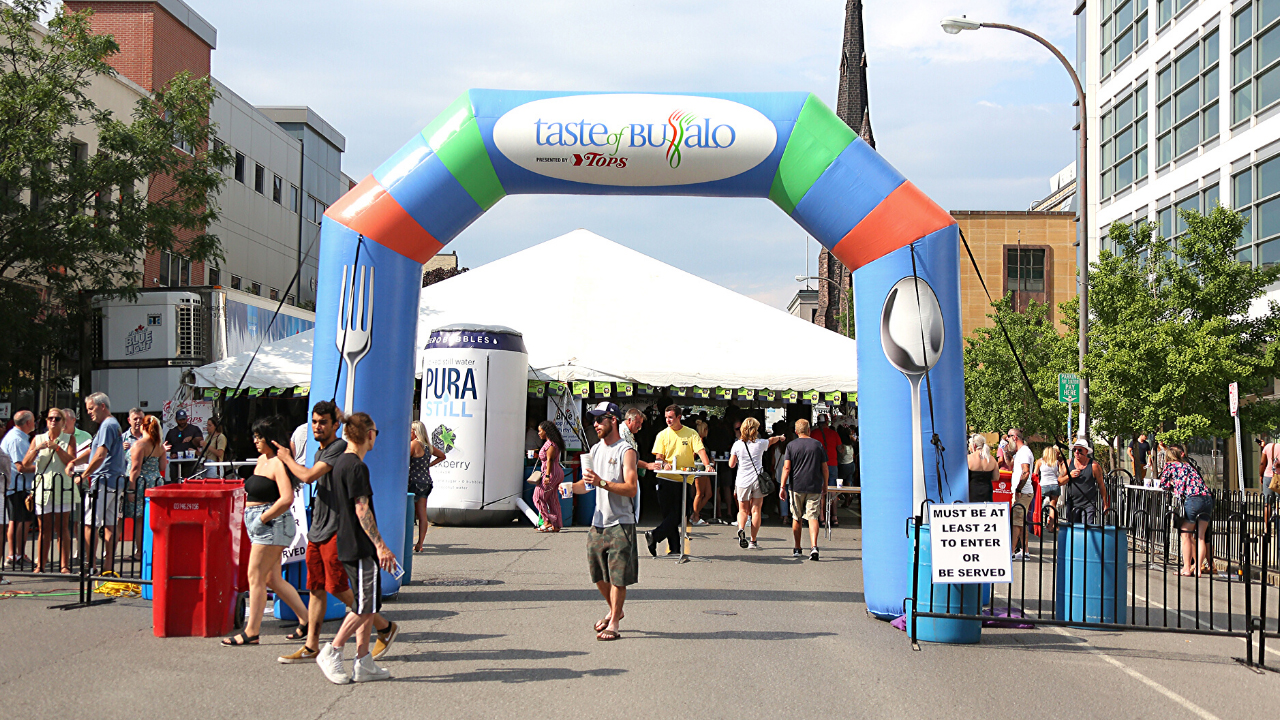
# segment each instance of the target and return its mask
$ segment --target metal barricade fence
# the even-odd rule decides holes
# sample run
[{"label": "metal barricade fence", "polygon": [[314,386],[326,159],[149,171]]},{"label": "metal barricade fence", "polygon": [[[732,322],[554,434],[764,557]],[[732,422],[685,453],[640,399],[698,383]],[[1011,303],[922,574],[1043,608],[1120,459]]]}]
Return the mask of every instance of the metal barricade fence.
[{"label": "metal barricade fence", "polygon": [[[960,585],[934,585],[925,578],[913,582],[908,633],[916,650],[918,618],[1018,623],[1098,629],[1179,633],[1245,638],[1247,656],[1240,661],[1251,667],[1265,667],[1265,639],[1280,637],[1280,593],[1256,579],[1278,569],[1272,559],[1280,530],[1280,517],[1272,517],[1265,526],[1251,523],[1243,512],[1215,513],[1192,523],[1174,517],[1171,509],[1154,500],[1131,495],[1129,508],[1120,503],[1103,514],[1102,526],[1059,522],[1052,507],[1025,516],[1026,555],[1014,561],[1011,582],[989,585],[990,601],[966,605],[978,611],[955,612]],[[1220,526],[1220,535],[1241,546],[1213,555],[1226,571],[1194,572],[1202,561],[1198,548],[1197,522],[1210,520]],[[917,533],[913,574],[920,568],[921,550]]]}]

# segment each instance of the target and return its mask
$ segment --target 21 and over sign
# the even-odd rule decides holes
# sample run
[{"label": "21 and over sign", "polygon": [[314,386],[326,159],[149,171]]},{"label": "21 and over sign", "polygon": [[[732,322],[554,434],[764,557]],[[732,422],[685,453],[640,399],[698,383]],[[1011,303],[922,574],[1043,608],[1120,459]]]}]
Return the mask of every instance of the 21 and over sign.
[{"label": "21 and over sign", "polygon": [[1010,526],[1008,503],[956,503],[930,505],[931,563],[934,583],[1006,583],[1011,581]]}]

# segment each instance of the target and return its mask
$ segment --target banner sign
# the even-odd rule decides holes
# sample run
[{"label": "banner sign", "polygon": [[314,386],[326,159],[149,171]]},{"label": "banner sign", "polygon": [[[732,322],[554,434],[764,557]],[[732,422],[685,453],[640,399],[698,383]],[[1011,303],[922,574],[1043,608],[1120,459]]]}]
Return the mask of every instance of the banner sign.
[{"label": "banner sign", "polygon": [[736,400],[753,400],[755,396],[755,390],[748,388],[738,388],[734,394]]},{"label": "banner sign", "polygon": [[216,388],[202,388],[202,398],[206,400],[213,400],[217,398],[220,394],[220,390]]},{"label": "banner sign", "polygon": [[546,393],[550,396],[559,396],[567,393],[569,389],[567,384],[555,381],[549,381],[547,384]]},{"label": "banner sign", "polygon": [[819,401],[819,395],[818,391],[804,391],[801,398],[803,403],[809,405],[813,404]]},{"label": "banner sign", "polygon": [[795,404],[800,401],[799,392],[795,390],[780,391],[780,399],[788,403]]},{"label": "banner sign", "polygon": [[770,389],[762,389],[757,392],[757,396],[760,400],[770,402],[774,401],[776,397],[775,391]]},{"label": "banner sign", "polygon": [[631,397],[634,393],[634,385],[631,383],[615,383],[615,393],[621,397]]},{"label": "banner sign", "polygon": [[264,389],[262,388],[248,388],[248,397],[253,398],[262,396]]},{"label": "banner sign", "polygon": [[1011,583],[1012,573],[1009,503],[985,503],[929,504],[933,583]]},{"label": "banner sign", "polygon": [[545,397],[546,389],[546,381],[529,380],[528,383],[528,395],[538,398],[542,398]]},{"label": "banner sign", "polygon": [[[581,394],[575,394],[562,393],[549,393],[547,405],[547,419],[554,423],[564,439],[566,450],[582,450],[583,446],[578,432],[581,425]],[[588,384],[574,382],[575,386]]]},{"label": "banner sign", "polygon": [[592,398],[606,398],[611,397],[613,390],[613,384],[610,382],[592,382]]},{"label": "banner sign", "polygon": [[702,399],[709,399],[711,396],[711,389],[694,386],[688,389],[688,396],[693,398]]},{"label": "banner sign", "polygon": [[669,395],[672,397],[686,397],[687,392],[686,388],[675,386],[670,386],[669,391]]},{"label": "banner sign", "polygon": [[825,392],[821,394],[822,399],[824,402],[828,402],[834,405],[838,405],[842,403],[842,393],[838,391],[832,392]]},{"label": "banner sign", "polygon": [[636,394],[648,396],[657,394],[656,389],[654,386],[647,384],[641,383],[636,386]]},{"label": "banner sign", "polygon": [[717,387],[715,390],[715,396],[717,399],[727,401],[732,400],[733,395],[733,391],[729,388]]},{"label": "banner sign", "polygon": [[587,397],[590,393],[590,383],[586,381],[573,381],[571,384],[572,390],[572,394],[581,397]]}]

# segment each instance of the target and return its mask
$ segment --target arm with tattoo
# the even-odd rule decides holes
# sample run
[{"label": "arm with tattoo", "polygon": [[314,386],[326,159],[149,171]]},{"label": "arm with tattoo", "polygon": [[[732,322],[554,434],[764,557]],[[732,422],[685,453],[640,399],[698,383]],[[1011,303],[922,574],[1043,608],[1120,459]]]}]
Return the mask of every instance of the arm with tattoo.
[{"label": "arm with tattoo", "polygon": [[362,527],[366,534],[376,547],[385,547],[385,543],[381,537],[377,527],[375,517],[369,504],[370,498],[362,496],[355,499],[355,511]]}]

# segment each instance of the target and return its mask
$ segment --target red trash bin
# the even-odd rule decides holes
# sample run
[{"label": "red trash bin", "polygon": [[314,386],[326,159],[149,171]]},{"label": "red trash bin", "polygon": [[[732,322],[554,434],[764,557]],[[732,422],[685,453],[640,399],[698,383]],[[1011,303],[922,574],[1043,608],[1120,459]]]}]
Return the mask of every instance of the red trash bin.
[{"label": "red trash bin", "polygon": [[233,627],[233,612],[237,595],[237,579],[242,551],[247,552],[247,542],[243,541],[244,490],[241,484],[183,483],[148,489],[145,495],[151,499],[151,526],[153,533],[153,633],[158,637],[202,636],[213,637],[227,634]]}]

